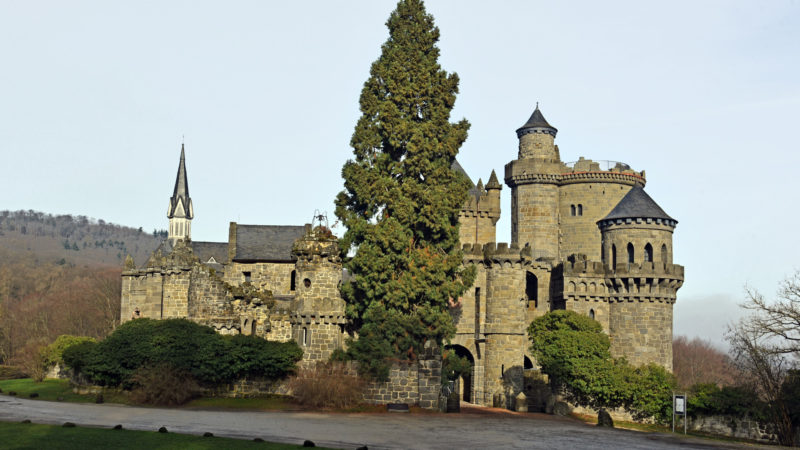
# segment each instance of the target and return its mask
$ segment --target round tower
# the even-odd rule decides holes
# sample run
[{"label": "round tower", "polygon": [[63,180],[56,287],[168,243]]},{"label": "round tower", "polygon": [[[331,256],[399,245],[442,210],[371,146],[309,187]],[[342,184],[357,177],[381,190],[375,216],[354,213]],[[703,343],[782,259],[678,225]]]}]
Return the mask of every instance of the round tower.
[{"label": "round tower", "polygon": [[332,352],[343,345],[343,328],[345,321],[344,302],[339,295],[339,287],[342,277],[342,267],[337,240],[327,228],[320,226],[312,229],[311,225],[306,225],[306,233],[293,244],[292,253],[298,258],[295,266],[296,294],[296,311],[291,318],[294,338],[304,351],[303,361],[326,361]]},{"label": "round tower", "polygon": [[676,293],[683,283],[684,275],[683,267],[672,263],[672,235],[677,222],[663,211],[641,187],[636,185],[631,190],[607,216],[597,222],[602,238],[602,259],[606,269],[606,284],[608,289],[609,313],[608,330],[612,345],[612,354],[617,357],[625,357],[633,366],[654,362],[672,371],[672,343],[673,305],[676,300]]},{"label": "round tower", "polygon": [[558,130],[546,121],[538,106],[526,123],[516,131],[519,141],[518,159],[511,162],[505,166],[505,182],[511,189],[512,243],[521,246],[529,243],[532,247],[534,257],[559,258],[559,233],[558,212],[559,174],[566,169],[560,159],[558,147],[553,143]]}]

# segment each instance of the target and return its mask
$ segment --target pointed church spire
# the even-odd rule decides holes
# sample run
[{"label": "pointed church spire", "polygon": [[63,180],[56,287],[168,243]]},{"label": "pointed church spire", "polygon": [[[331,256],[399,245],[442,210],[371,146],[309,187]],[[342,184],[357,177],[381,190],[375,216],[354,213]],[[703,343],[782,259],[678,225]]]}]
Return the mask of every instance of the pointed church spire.
[{"label": "pointed church spire", "polygon": [[185,152],[184,143],[182,145],[179,165],[172,197],[170,199],[169,207],[167,216],[170,220],[169,235],[169,239],[173,244],[180,239],[190,239],[191,235],[191,221],[193,218],[193,208],[192,201],[189,195],[187,173],[185,163]]},{"label": "pointed church spire", "polygon": [[187,174],[185,163],[185,151],[184,146],[182,143],[180,160],[174,188],[173,194],[170,200],[170,207],[168,213],[168,218],[179,217],[184,217],[188,219],[193,219],[193,211],[191,207],[191,200],[189,196],[189,192]]}]

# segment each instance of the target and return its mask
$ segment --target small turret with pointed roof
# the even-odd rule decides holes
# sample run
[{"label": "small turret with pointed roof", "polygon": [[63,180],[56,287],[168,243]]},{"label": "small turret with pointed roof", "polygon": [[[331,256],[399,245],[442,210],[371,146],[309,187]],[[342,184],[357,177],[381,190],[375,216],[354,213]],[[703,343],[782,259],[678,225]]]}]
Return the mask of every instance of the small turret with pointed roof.
[{"label": "small turret with pointed roof", "polygon": [[485,187],[486,187],[487,190],[498,190],[502,189],[502,187],[499,182],[496,174],[494,170],[492,170],[490,177]]},{"label": "small turret with pointed roof", "polygon": [[544,133],[549,134],[555,137],[558,130],[547,122],[540,110],[537,101],[535,110],[525,124],[515,131],[520,139],[523,135],[531,133]]},{"label": "small turret with pointed roof", "polygon": [[169,238],[173,245],[180,239],[191,239],[191,221],[193,218],[193,208],[192,201],[189,195],[188,181],[185,160],[185,152],[184,143],[182,145],[179,165],[172,197],[171,196],[167,216],[170,222],[169,233]]}]

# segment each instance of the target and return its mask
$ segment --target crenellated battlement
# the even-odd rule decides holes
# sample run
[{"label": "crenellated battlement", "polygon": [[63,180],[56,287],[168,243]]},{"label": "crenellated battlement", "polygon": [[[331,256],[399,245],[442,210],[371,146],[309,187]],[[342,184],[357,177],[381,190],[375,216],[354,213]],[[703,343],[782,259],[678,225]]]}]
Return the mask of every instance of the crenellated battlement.
[{"label": "crenellated battlement", "polygon": [[578,260],[573,262],[568,260],[563,262],[563,274],[566,276],[582,274],[599,275],[610,277],[649,276],[663,276],[667,275],[676,278],[683,279],[684,273],[684,267],[676,264],[666,264],[658,262],[645,262],[640,264],[634,263],[619,263],[613,268],[601,262],[597,261]]},{"label": "crenellated battlement", "polygon": [[521,249],[516,243],[509,244],[507,243],[496,243],[492,242],[482,245],[464,244],[462,248],[465,263],[471,263],[488,265],[495,264],[522,264],[529,265],[533,260],[531,247],[527,245]]}]

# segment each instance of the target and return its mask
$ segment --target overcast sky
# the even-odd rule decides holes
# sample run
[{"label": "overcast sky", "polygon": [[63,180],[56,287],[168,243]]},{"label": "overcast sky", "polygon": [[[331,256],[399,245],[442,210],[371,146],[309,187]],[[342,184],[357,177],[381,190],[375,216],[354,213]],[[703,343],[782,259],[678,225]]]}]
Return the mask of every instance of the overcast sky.
[{"label": "overcast sky", "polygon": [[[343,188],[339,170],[351,153],[349,140],[358,116],[358,95],[388,33],[384,24],[395,4],[393,0],[302,2],[230,1],[49,2],[0,0],[0,150],[3,188],[0,192],[0,209],[31,209],[51,213],[83,215],[148,230],[167,228],[166,210],[177,170],[181,141],[185,140],[190,192],[194,204],[193,239],[225,242],[229,220],[249,224],[302,224],[310,221],[316,209],[327,213],[333,225],[333,198]],[[557,141],[564,161],[587,159],[624,161],[647,175],[646,191],[679,223],[674,236],[675,262],[686,266],[686,281],[675,308],[675,333],[721,341],[726,323],[736,317],[746,283],[772,297],[780,280],[797,269],[800,176],[797,132],[800,106],[800,1],[755,1],[583,2],[428,0],[427,5],[441,31],[441,65],[460,76],[461,86],[452,121],[465,117],[473,125],[458,158],[472,178],[486,180],[494,168],[502,179],[504,165],[517,155],[516,129],[526,121],[537,101],[549,122],[559,129]],[[504,186],[498,241],[510,239],[510,189]]]}]

